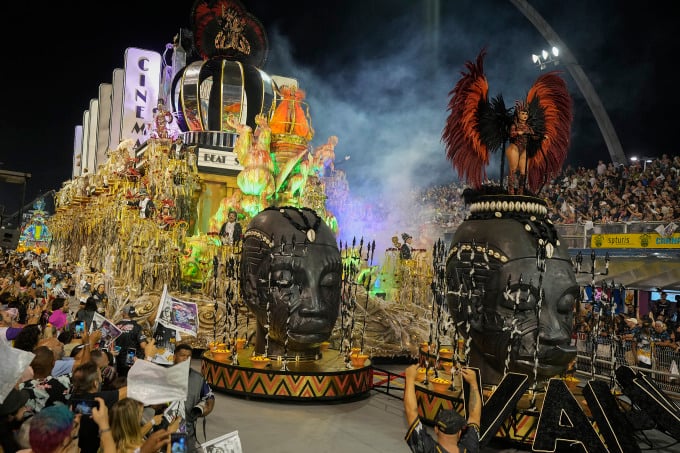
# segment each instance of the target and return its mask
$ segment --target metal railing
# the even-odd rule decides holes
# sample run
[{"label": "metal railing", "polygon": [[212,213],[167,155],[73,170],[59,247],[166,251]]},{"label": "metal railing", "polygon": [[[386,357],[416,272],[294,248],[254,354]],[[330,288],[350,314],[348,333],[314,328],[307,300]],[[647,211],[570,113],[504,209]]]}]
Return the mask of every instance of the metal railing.
[{"label": "metal railing", "polygon": [[[577,354],[576,369],[579,374],[588,376],[592,379],[604,380],[613,383],[615,382],[615,372],[618,367],[625,365],[637,371],[643,372],[652,378],[662,390],[666,392],[675,399],[680,398],[680,352],[670,347],[652,342],[648,348],[637,348],[632,341],[624,340],[614,340],[609,337],[601,336],[595,339],[590,334],[581,334],[576,340]],[[650,364],[644,364],[647,360]]]},{"label": "metal railing", "polygon": [[603,234],[654,233],[656,228],[665,223],[661,222],[639,222],[596,223],[590,224],[555,224],[556,229],[563,243],[570,249],[583,249],[590,248],[591,240],[593,235]]}]

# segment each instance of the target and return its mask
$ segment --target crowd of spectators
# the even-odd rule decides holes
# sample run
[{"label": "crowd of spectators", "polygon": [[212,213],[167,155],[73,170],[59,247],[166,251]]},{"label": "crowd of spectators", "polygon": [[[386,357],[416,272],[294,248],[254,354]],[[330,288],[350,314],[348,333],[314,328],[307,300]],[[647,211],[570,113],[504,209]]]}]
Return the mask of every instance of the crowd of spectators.
[{"label": "crowd of spectators", "polygon": [[[546,183],[537,195],[547,202],[550,219],[557,224],[595,225],[622,222],[657,222],[665,225],[680,222],[680,156],[670,157],[664,153],[660,158],[639,160],[628,164],[605,164],[601,159],[596,168],[574,167],[566,165],[561,173]],[[332,178],[327,184],[328,203],[343,227],[345,222],[365,235],[375,231],[388,231],[392,234],[406,231],[412,234],[417,245],[430,246],[429,242],[454,231],[468,213],[462,195],[466,187],[462,182],[455,181],[445,185],[434,185],[406,190],[393,198],[370,203],[360,198],[349,196],[350,188],[342,175],[340,183]],[[499,184],[498,181],[489,180],[488,184]]]},{"label": "crowd of spectators", "polygon": [[[661,158],[634,161],[629,165],[605,164],[601,159],[596,168],[588,169],[579,165],[578,169],[567,164],[562,173],[547,183],[537,195],[547,201],[552,222],[559,224],[631,222],[635,221],[668,223],[680,221],[680,156],[670,157],[664,153]],[[454,229],[464,218],[465,209],[461,197],[464,186],[456,181],[448,185],[425,188],[418,194],[416,208],[421,212],[414,217],[437,223],[442,229]]]},{"label": "crowd of spectators", "polygon": [[680,177],[680,155],[671,159],[664,153],[661,158],[643,162],[637,161],[630,165],[622,165],[606,164],[600,160],[597,168],[591,169],[566,167],[562,174],[546,185],[539,195],[549,201],[549,210],[555,223],[606,223],[639,221],[644,222],[661,222],[666,224],[675,221],[680,221],[680,197],[678,193]]},{"label": "crowd of spectators", "polygon": [[[86,453],[158,452],[167,445],[173,432],[185,433],[190,452],[197,448],[195,424],[198,417],[208,415],[214,407],[214,396],[208,384],[191,367],[187,378],[188,388],[186,400],[169,401],[165,404],[146,405],[128,396],[128,377],[120,374],[116,365],[126,354],[118,355],[116,345],[130,340],[128,332],[109,343],[92,321],[96,312],[103,312],[107,301],[103,284],[92,285],[93,279],[84,278],[76,284],[74,280],[74,267],[67,262],[53,267],[44,256],[5,250],[0,255],[0,337],[1,389],[11,385],[11,390],[0,398],[0,453],[28,452],[41,453],[80,451]],[[22,375],[15,381],[5,382],[16,362],[12,351],[23,351],[30,356],[30,365],[16,371]],[[152,359],[157,354],[153,338],[141,343],[143,350],[134,360]],[[181,343],[173,367],[191,358],[192,347]],[[85,327],[80,332],[75,326],[82,320]]]}]

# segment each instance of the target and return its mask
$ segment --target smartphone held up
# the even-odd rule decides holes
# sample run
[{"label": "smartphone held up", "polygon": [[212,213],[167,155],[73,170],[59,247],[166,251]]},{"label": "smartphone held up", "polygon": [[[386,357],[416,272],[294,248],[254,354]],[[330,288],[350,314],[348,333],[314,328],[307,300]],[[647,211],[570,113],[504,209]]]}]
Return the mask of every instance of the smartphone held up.
[{"label": "smartphone held up", "polygon": [[178,433],[176,432],[171,434],[171,453],[188,453],[187,437],[187,433]]}]

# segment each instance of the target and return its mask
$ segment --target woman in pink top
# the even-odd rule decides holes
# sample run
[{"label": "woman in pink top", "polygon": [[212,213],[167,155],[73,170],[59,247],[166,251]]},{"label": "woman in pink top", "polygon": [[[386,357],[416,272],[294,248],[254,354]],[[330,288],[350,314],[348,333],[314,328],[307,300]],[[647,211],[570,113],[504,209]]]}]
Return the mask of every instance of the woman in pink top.
[{"label": "woman in pink top", "polygon": [[52,305],[52,313],[49,318],[49,323],[57,329],[57,331],[62,331],[66,325],[68,321],[67,313],[68,311],[68,306],[65,299],[60,297],[58,297],[53,300]]}]

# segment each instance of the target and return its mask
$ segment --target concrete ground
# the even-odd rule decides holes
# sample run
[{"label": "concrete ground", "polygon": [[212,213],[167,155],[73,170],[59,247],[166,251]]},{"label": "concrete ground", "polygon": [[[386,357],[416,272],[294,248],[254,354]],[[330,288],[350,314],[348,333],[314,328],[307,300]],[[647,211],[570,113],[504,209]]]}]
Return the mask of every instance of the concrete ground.
[{"label": "concrete ground", "polygon": [[[273,452],[278,453],[405,453],[411,452],[404,439],[407,428],[403,413],[402,399],[372,390],[365,399],[342,403],[287,403],[268,400],[248,399],[217,392],[215,410],[206,418],[205,433],[201,424],[196,427],[199,442],[213,439],[231,432],[237,431],[243,453]],[[649,442],[640,442],[641,451],[663,453],[680,452],[680,444],[668,436],[656,430],[643,431]],[[500,452],[507,453],[532,452],[529,447],[506,443],[501,440],[493,440],[490,445],[481,450],[482,453]],[[404,365],[383,365],[379,367],[397,373],[403,371]],[[191,366],[200,371],[200,359],[194,358]],[[569,451],[583,451],[577,448]],[[226,453],[242,453],[235,451]]]},{"label": "concrete ground", "polygon": [[[407,428],[403,413],[402,399],[372,390],[367,397],[357,401],[338,403],[287,403],[268,400],[248,399],[216,392],[215,410],[206,418],[205,437],[202,425],[197,426],[197,434],[199,442],[212,439],[237,430],[243,453],[269,452],[284,453],[388,453],[411,452],[404,440]],[[500,446],[485,447],[482,452],[514,452],[531,451]],[[192,366],[200,371],[200,359],[193,358]],[[395,365],[393,372],[403,372],[404,365]]]}]

